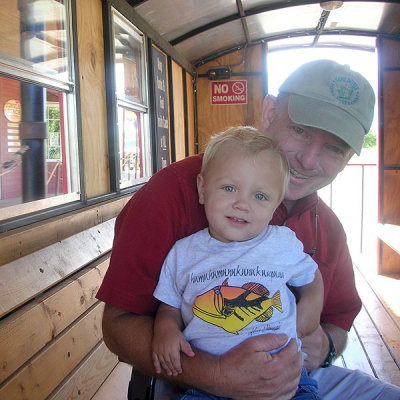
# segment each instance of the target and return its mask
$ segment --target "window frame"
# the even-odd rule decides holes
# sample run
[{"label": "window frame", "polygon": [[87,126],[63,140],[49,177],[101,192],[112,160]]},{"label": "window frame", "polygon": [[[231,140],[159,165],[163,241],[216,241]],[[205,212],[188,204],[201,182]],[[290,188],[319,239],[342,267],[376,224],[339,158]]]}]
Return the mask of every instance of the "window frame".
[{"label": "window frame", "polygon": [[79,71],[77,63],[78,46],[77,41],[76,0],[65,0],[65,30],[68,38],[65,52],[68,59],[66,73],[67,79],[59,79],[50,75],[46,75],[43,71],[33,69],[31,62],[0,52],[0,76],[35,85],[58,92],[63,96],[64,114],[64,127],[66,136],[73,135],[74,139],[67,145],[70,150],[69,158],[72,159],[72,165],[78,169],[71,174],[71,165],[68,165],[72,187],[76,187],[76,191],[69,193],[1,208],[0,233],[37,222],[81,208],[85,206],[85,194],[84,175],[82,167],[83,162],[79,99],[80,95],[79,84]]},{"label": "window frame", "polygon": [[[135,192],[145,183],[148,181],[154,172],[153,163],[154,163],[153,136],[150,120],[152,114],[151,99],[151,90],[149,68],[148,37],[140,28],[125,15],[118,2],[112,0],[103,2],[104,45],[105,49],[106,91],[106,98],[108,114],[108,131],[110,182],[110,189],[118,195],[122,195]],[[116,83],[114,33],[114,14],[120,18],[134,31],[142,38],[142,62],[141,69],[142,75],[140,79],[142,87],[142,94],[143,98],[142,102],[135,100],[128,100],[124,98],[118,97]],[[141,121],[143,136],[146,136],[147,144],[143,151],[146,156],[146,166],[148,174],[142,178],[138,178],[133,183],[125,185],[121,184],[121,178],[120,159],[119,154],[120,150],[118,124],[118,108],[121,106],[128,110],[141,114]]]}]

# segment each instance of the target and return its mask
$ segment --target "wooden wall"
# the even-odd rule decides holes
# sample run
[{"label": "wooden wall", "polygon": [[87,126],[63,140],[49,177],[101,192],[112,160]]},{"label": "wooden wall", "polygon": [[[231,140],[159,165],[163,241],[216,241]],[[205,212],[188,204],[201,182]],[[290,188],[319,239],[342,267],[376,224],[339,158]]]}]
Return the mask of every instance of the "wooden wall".
[{"label": "wooden wall", "polygon": [[183,90],[184,86],[183,83],[183,79],[182,68],[174,61],[172,61],[173,92],[174,118],[175,145],[176,157],[176,162],[184,158],[186,153],[185,146],[185,126],[184,105]]},{"label": "wooden wall", "polygon": [[379,85],[380,136],[379,183],[379,222],[382,224],[380,228],[380,238],[378,242],[378,260],[379,272],[383,274],[400,274],[400,173],[400,146],[398,145],[400,136],[400,112],[400,41],[381,39],[378,43],[380,80]]},{"label": "wooden wall", "polygon": [[[0,399],[48,400],[91,399],[118,362],[117,357],[106,348],[102,339],[101,323],[103,304],[94,298],[108,266],[114,231],[115,218],[130,198],[126,196],[0,234]],[[79,73],[82,132],[83,170],[87,198],[108,194],[110,190],[108,157],[107,124],[102,7],[102,0],[76,0]],[[173,82],[175,117],[175,140],[178,159],[185,157],[186,151],[185,129],[190,133],[189,152],[194,154],[194,99],[192,77],[187,73],[185,82],[182,68],[173,61]],[[7,6],[10,24],[0,27],[0,40],[11,41],[20,36],[13,30],[20,25],[13,16],[18,14],[17,0],[11,0]],[[183,103],[185,83],[187,104]],[[128,388],[120,387],[121,392],[127,392]],[[5,12],[5,6],[0,6],[0,12]]]},{"label": "wooden wall", "polygon": [[[264,77],[265,77],[262,46],[258,45],[242,50],[230,54],[208,63],[198,68],[198,75],[206,74],[210,67],[231,66],[232,72],[236,74],[231,76],[230,80],[247,80],[248,102],[243,105],[211,105],[211,81],[206,77],[198,77],[197,82],[197,111],[199,151],[203,151],[211,135],[219,132],[230,126],[237,125],[249,125],[258,127],[260,119],[262,103],[264,96]],[[240,73],[244,75],[235,75]]]},{"label": "wooden wall", "polygon": [[102,341],[101,324],[103,304],[94,298],[107,268],[113,237],[114,219],[130,197],[125,197],[117,200],[104,203],[29,226],[30,227],[0,234],[0,399],[20,399],[39,400],[48,399],[90,399],[118,362],[117,357],[111,354]]},{"label": "wooden wall", "polygon": [[194,111],[195,107],[194,101],[194,80],[192,76],[188,73],[186,73],[186,85],[187,105],[187,109],[188,141],[188,150],[187,148],[188,155],[194,155],[196,152],[196,140]]},{"label": "wooden wall", "polygon": [[104,58],[103,28],[102,17],[102,6],[100,0],[76,0],[77,18],[80,92],[82,123],[82,133],[84,164],[85,190],[88,198],[94,197],[108,193],[110,189],[108,157],[107,122]]}]

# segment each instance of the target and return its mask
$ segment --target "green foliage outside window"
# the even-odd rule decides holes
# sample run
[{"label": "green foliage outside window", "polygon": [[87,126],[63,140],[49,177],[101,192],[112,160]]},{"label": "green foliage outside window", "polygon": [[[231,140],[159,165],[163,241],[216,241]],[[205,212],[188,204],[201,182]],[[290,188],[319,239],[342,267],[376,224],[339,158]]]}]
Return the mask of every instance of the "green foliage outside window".
[{"label": "green foliage outside window", "polygon": [[363,148],[369,148],[376,147],[377,143],[377,138],[376,134],[371,131],[370,131],[365,135],[364,139]]},{"label": "green foliage outside window", "polygon": [[46,145],[46,152],[48,160],[61,160],[61,140],[60,117],[60,112],[58,103],[53,105],[47,105],[47,119],[48,133],[48,137]]}]

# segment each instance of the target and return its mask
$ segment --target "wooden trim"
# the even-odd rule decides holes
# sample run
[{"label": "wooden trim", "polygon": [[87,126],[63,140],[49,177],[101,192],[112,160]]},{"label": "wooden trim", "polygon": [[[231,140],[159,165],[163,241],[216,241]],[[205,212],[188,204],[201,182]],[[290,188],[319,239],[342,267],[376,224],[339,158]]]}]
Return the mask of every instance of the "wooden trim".
[{"label": "wooden trim", "polygon": [[108,267],[109,259],[104,258],[85,270],[80,272],[37,299],[0,322],[0,359],[3,363],[0,372],[0,384],[7,378],[71,324],[92,306],[96,303],[95,296]]},{"label": "wooden trim", "polygon": [[110,220],[86,230],[22,258],[0,267],[0,317],[14,310],[34,297],[60,282],[67,277],[111,250],[114,234],[114,220]]},{"label": "wooden trim", "polygon": [[[118,363],[118,359],[117,356],[110,352],[102,340],[78,367],[46,400],[71,400],[69,399],[90,400],[95,394],[99,388],[113,370]],[[110,399],[114,396],[111,394]],[[119,390],[123,390],[123,388],[119,388]]]},{"label": "wooden trim", "polygon": [[6,264],[33,253],[46,247],[61,241],[73,235],[95,226],[117,216],[124,206],[129,200],[132,195],[129,195],[92,206],[69,213],[27,226],[8,232],[0,234],[0,271],[2,265]]}]

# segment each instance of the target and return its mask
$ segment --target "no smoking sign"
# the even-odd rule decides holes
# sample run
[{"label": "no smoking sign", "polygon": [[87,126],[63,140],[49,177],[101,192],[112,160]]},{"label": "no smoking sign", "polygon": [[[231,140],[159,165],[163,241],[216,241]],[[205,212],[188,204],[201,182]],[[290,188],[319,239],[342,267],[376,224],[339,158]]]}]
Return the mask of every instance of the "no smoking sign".
[{"label": "no smoking sign", "polygon": [[211,81],[211,105],[222,105],[243,104],[247,104],[247,80],[231,80],[227,81]]}]

